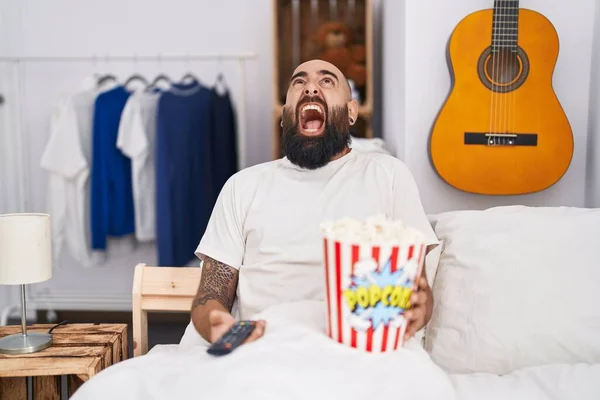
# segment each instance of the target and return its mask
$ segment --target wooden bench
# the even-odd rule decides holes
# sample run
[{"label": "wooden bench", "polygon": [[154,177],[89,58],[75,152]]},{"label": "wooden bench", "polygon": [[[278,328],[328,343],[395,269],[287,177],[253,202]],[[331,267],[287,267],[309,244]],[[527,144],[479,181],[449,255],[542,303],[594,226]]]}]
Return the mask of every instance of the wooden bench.
[{"label": "wooden bench", "polygon": [[133,333],[133,353],[134,357],[146,354],[148,350],[148,327],[147,318],[148,312],[190,312],[192,302],[197,292],[201,274],[201,267],[155,267],[138,264],[135,268],[132,293]]}]

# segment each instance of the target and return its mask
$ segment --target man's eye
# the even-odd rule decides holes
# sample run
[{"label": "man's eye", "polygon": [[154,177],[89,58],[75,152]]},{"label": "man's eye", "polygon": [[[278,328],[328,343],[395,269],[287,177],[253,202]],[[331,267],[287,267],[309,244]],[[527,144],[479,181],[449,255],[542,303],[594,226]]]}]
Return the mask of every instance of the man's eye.
[{"label": "man's eye", "polygon": [[329,78],[324,78],[322,81],[324,84],[329,85],[333,83],[333,81]]},{"label": "man's eye", "polygon": [[293,85],[302,84],[303,82],[303,80],[295,80],[293,83]]}]

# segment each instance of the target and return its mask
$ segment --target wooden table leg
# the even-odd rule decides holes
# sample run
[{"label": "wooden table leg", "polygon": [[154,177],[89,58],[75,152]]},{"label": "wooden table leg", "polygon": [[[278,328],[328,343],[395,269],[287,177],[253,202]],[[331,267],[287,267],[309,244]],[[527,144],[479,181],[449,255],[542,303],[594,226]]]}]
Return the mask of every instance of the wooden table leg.
[{"label": "wooden table leg", "polygon": [[27,400],[27,377],[17,377],[15,378],[0,378],[0,400]]},{"label": "wooden table leg", "polygon": [[71,398],[78,388],[82,386],[85,382],[82,378],[77,375],[69,375],[67,379],[68,379],[68,397]]},{"label": "wooden table leg", "polygon": [[61,393],[60,376],[34,376],[33,379],[33,400],[61,400]]},{"label": "wooden table leg", "polygon": [[121,342],[122,346],[122,351],[120,360],[113,360],[113,364],[117,363],[119,361],[123,361],[128,359],[128,332],[126,328],[123,333]]}]

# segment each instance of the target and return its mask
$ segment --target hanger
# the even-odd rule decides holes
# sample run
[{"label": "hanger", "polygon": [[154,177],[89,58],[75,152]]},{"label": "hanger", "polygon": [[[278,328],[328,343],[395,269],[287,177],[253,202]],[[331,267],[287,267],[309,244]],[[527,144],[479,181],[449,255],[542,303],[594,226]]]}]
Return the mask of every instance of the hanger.
[{"label": "hanger", "polygon": [[127,79],[127,81],[122,85],[126,87],[130,84],[129,83],[135,80],[138,80],[144,83],[144,84],[147,88],[149,85],[148,81],[142,75],[138,74],[135,74],[131,76]]},{"label": "hanger", "polygon": [[[111,81],[115,83],[119,81],[118,80],[115,75],[109,73],[103,75],[99,73],[95,72],[92,77],[96,80],[96,85],[99,89],[105,82]],[[92,58],[93,60],[93,69],[96,70],[98,69],[97,64],[98,66],[98,56],[94,54]],[[106,57],[106,62],[108,63],[109,56],[107,54]]]},{"label": "hanger", "polygon": [[[188,77],[192,81],[188,83],[198,83],[199,79],[190,71],[183,76],[180,81],[181,85],[187,83],[185,82]],[[189,70],[189,65],[190,57],[189,53],[188,53],[185,58],[185,68]]]},{"label": "hanger", "polygon": [[108,81],[112,81],[116,83],[118,81],[116,77],[114,75],[110,74],[105,74],[107,75],[100,76],[98,77],[97,82],[97,86],[99,87],[101,86]]},{"label": "hanger", "polygon": [[155,87],[157,83],[161,81],[166,81],[170,86],[172,83],[172,82],[170,78],[167,75],[163,74],[159,74],[152,82],[150,85],[150,86]]},{"label": "hanger", "polygon": [[227,91],[227,84],[225,80],[224,76],[222,73],[218,73],[215,85],[215,89],[222,95],[226,93]]},{"label": "hanger", "polygon": [[164,81],[169,85],[167,86],[171,87],[173,83],[169,77],[165,74],[158,74],[160,75],[156,76],[154,80],[148,85],[147,90],[157,89],[161,89],[158,85],[159,81]]},{"label": "hanger", "polygon": [[180,81],[181,83],[185,83],[186,79],[191,79],[191,82],[188,83],[200,82],[199,81],[199,80],[193,73],[189,72],[183,76]]}]

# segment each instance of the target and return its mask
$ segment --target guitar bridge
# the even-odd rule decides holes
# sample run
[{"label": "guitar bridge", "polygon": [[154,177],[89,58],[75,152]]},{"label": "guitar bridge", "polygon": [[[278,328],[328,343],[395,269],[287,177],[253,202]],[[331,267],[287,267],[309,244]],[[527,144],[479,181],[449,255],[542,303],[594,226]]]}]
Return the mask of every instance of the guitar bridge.
[{"label": "guitar bridge", "polygon": [[464,145],[476,145],[499,146],[537,146],[537,134],[527,133],[512,134],[504,133],[492,133],[466,132],[464,135]]}]

